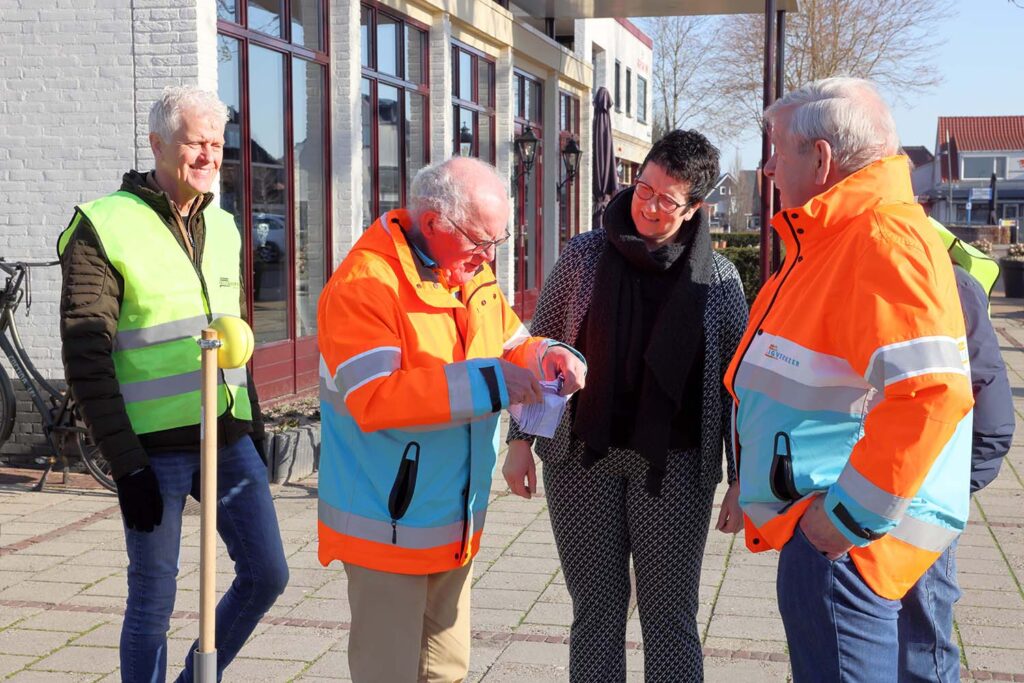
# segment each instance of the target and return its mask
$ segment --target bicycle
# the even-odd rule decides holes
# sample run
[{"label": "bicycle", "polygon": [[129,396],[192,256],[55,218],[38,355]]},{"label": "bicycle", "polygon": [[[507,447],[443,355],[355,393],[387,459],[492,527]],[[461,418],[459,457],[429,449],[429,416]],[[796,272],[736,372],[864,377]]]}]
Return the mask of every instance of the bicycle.
[{"label": "bicycle", "polygon": [[[57,266],[60,261],[42,262],[9,262],[0,256],[0,268],[7,276],[0,298],[0,347],[42,419],[43,430],[51,455],[38,462],[46,462],[46,467],[38,483],[33,486],[34,492],[43,490],[48,476],[60,458],[66,483],[69,468],[67,453],[73,446],[88,471],[101,485],[111,491],[117,491],[109,466],[90,437],[71,394],[55,387],[43,377],[29,356],[21,341],[14,314],[24,300],[27,315],[31,307],[31,268]],[[0,447],[8,440],[15,425],[17,407],[12,383],[4,368],[0,365]]]}]

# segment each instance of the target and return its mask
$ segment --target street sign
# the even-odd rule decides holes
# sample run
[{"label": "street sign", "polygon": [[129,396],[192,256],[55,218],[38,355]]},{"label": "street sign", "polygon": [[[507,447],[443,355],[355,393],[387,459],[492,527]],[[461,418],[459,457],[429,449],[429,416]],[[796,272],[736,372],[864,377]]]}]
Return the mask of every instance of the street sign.
[{"label": "street sign", "polygon": [[991,188],[971,188],[970,195],[970,200],[982,200],[987,201],[991,200]]},{"label": "street sign", "polygon": [[972,207],[972,202],[970,198],[969,198],[966,203],[965,208],[967,211],[971,211]]}]

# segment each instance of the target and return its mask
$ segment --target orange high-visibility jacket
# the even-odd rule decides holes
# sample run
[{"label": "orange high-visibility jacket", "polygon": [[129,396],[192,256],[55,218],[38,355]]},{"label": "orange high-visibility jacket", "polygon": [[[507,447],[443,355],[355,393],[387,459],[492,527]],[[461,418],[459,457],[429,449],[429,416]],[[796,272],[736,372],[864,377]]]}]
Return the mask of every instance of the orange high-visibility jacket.
[{"label": "orange high-visibility jacket", "polygon": [[912,193],[907,158],[896,155],[871,164],[799,207],[778,212],[771,223],[787,247],[785,263],[761,290],[751,310],[750,325],[724,379],[735,400],[734,422],[747,547],[754,551],[783,548],[813,497],[822,493],[829,520],[855,545],[849,554],[867,584],[881,597],[900,599],[965,527],[968,514],[972,397],[963,320],[950,258]]},{"label": "orange high-visibility jacket", "polygon": [[462,287],[452,292],[412,252],[403,232],[412,226],[407,210],[384,213],[362,236],[328,282],[320,298],[318,316],[322,434],[319,480],[319,559],[325,566],[336,559],[373,569],[406,574],[426,574],[453,569],[468,563],[478,550],[497,452],[499,412],[510,404],[499,359],[535,369],[549,342],[530,336],[508,304],[488,266]]}]

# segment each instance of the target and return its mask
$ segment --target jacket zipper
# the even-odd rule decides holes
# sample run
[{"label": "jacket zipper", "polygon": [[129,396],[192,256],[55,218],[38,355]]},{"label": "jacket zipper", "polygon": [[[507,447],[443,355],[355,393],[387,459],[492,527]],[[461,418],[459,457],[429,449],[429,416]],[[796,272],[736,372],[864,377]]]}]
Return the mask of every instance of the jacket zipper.
[{"label": "jacket zipper", "polygon": [[781,278],[776,288],[768,305],[749,338],[737,365],[737,370],[732,379],[732,390],[735,395],[736,392],[735,383],[739,368],[742,364],[745,357],[756,336],[761,333],[763,325],[774,305],[782,288],[795,268],[797,263],[801,257],[800,253],[802,248],[796,232],[791,223],[788,215],[783,210],[782,214],[785,221],[790,230],[796,246],[796,252],[792,258],[792,263],[787,271]]}]

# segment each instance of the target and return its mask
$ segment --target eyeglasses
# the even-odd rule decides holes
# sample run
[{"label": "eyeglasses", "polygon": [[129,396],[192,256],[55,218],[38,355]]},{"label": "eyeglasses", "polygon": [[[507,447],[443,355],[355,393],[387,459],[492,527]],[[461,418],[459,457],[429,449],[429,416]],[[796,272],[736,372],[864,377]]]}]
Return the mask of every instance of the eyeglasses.
[{"label": "eyeglasses", "polygon": [[652,187],[643,181],[637,180],[635,183],[635,195],[642,201],[648,201],[653,197],[657,197],[657,204],[659,208],[667,213],[673,213],[686,204],[676,201],[664,194],[660,193],[656,193]]},{"label": "eyeglasses", "polygon": [[506,228],[504,236],[494,240],[489,240],[479,241],[475,239],[455,222],[448,218],[448,222],[470,242],[474,245],[470,253],[477,254],[482,254],[492,247],[496,248],[508,241],[511,235],[510,231]]}]

